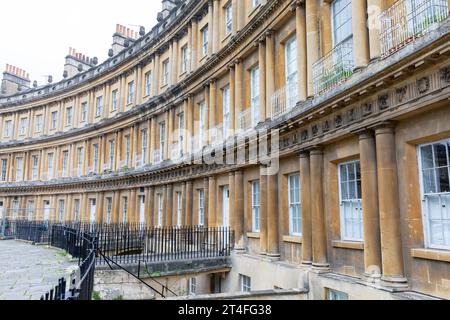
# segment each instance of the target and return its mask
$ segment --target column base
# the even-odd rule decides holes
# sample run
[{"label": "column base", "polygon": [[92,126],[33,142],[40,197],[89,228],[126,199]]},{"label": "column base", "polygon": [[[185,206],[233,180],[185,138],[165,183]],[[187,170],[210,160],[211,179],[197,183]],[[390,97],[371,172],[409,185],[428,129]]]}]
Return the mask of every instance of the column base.
[{"label": "column base", "polygon": [[301,265],[307,267],[312,267],[312,263],[313,265],[312,261],[302,261]]},{"label": "column base", "polygon": [[405,289],[409,287],[407,278],[401,277],[396,277],[386,276],[382,276],[381,279],[381,284],[384,286],[395,289]]},{"label": "column base", "polygon": [[235,247],[235,249],[233,251],[237,254],[242,254],[246,253],[246,249],[243,247]]},{"label": "column base", "polygon": [[312,271],[316,273],[328,273],[332,270],[331,269],[329,264],[313,263],[312,266]]}]

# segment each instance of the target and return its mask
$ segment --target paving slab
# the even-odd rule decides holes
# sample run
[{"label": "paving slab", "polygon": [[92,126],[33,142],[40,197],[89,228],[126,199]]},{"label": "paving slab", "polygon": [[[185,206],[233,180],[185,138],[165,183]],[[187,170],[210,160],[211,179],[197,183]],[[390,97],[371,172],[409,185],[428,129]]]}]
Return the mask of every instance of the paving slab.
[{"label": "paving slab", "polygon": [[48,291],[58,284],[58,280],[64,276],[67,280],[71,273],[77,269],[77,263],[72,260],[70,256],[66,255],[64,251],[46,246],[36,246],[23,242],[11,240],[0,241],[0,300],[38,300]]}]

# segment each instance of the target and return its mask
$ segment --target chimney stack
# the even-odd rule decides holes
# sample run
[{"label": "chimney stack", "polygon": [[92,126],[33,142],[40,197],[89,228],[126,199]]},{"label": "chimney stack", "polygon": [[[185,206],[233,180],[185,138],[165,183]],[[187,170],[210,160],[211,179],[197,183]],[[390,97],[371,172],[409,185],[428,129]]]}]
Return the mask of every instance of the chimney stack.
[{"label": "chimney stack", "polygon": [[[126,42],[130,44],[134,43],[138,38],[139,36],[139,32],[133,30],[122,25],[118,24],[116,24],[116,32],[113,34],[112,55],[113,56],[117,54],[125,48],[126,48]],[[110,54],[107,55],[111,56]]]},{"label": "chimney stack", "polygon": [[77,52],[76,49],[70,47],[69,52],[65,59],[66,60],[64,68],[64,72],[63,74],[64,78],[70,78],[74,76],[80,72],[87,70],[97,64],[93,62],[98,61],[97,57],[92,58],[80,52]]},{"label": "chimney stack", "polygon": [[162,10],[159,14],[158,12],[158,21],[162,21],[166,19],[169,16],[173,9],[175,9],[177,6],[182,0],[162,0]]},{"label": "chimney stack", "polygon": [[12,95],[22,90],[30,88],[31,82],[29,78],[29,73],[22,69],[11,65],[7,63],[5,69],[3,73],[3,78],[1,84],[0,95]]}]

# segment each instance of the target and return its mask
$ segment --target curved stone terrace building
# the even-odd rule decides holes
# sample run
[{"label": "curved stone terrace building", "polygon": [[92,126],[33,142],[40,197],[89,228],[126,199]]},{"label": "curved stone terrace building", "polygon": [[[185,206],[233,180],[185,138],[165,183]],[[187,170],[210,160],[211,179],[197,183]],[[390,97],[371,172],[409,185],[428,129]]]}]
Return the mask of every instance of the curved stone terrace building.
[{"label": "curved stone terrace building", "polygon": [[[450,27],[449,0],[165,0],[156,26],[148,33],[141,29],[139,34],[118,24],[109,58],[101,64],[70,48],[62,81],[32,88],[26,71],[8,65],[3,75],[0,108],[0,210],[5,217],[106,223],[137,222],[158,226],[179,225],[229,226],[237,233],[232,271],[213,281],[213,292],[228,292],[276,289],[307,288],[311,299],[353,299],[450,298]],[[209,288],[208,280],[195,278],[188,280],[192,291]]]}]

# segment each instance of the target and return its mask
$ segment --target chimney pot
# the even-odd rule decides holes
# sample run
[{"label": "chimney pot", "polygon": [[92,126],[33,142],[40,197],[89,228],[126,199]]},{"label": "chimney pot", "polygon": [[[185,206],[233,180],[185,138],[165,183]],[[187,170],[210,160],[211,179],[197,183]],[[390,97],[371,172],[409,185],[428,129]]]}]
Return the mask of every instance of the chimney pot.
[{"label": "chimney pot", "polygon": [[33,82],[33,87],[36,88],[37,88],[38,84],[36,80]]}]

